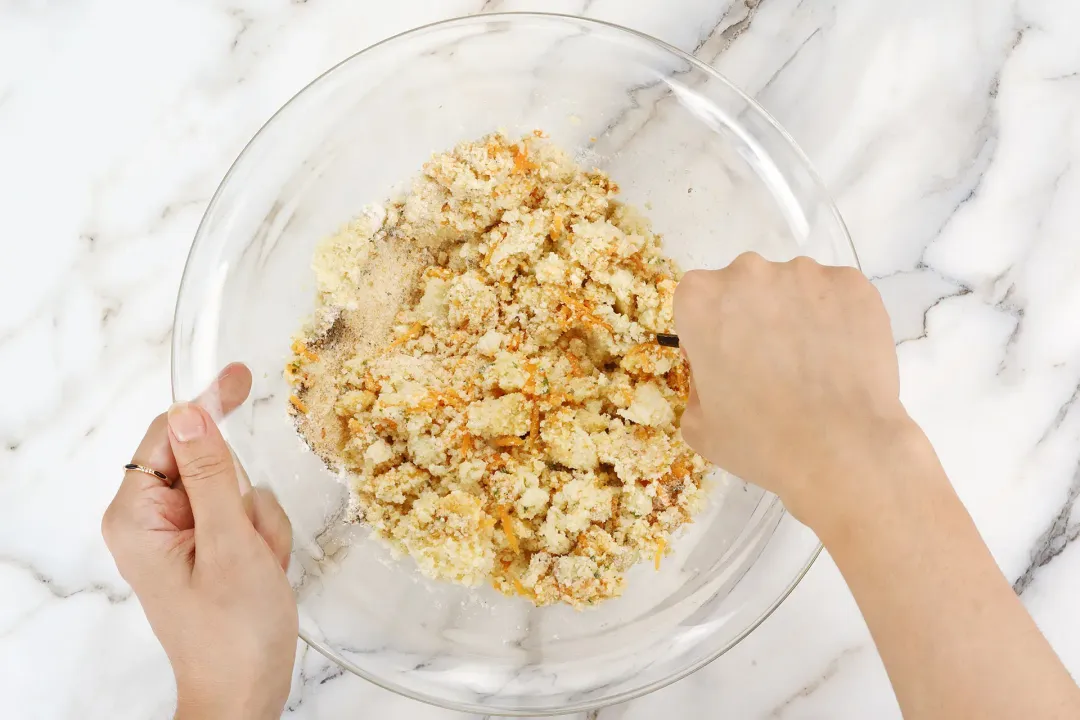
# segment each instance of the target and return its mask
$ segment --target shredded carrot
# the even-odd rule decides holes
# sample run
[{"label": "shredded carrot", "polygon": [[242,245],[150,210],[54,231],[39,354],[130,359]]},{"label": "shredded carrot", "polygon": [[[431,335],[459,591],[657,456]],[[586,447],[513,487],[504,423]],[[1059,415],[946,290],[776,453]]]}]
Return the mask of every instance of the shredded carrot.
[{"label": "shredded carrot", "polygon": [[512,578],[512,583],[515,589],[519,594],[527,597],[530,596],[530,593],[526,587],[521,583],[519,579],[515,577],[516,578]]},{"label": "shredded carrot", "polygon": [[373,424],[377,431],[383,434],[389,433],[397,430],[397,423],[393,420],[389,418],[381,418]]},{"label": "shredded carrot", "polygon": [[635,253],[630,256],[627,259],[634,268],[636,270],[640,273],[645,275],[649,275],[649,269],[641,257],[639,253]]},{"label": "shredded carrot", "polygon": [[655,370],[655,363],[652,353],[656,352],[660,346],[653,343],[644,343],[635,346],[628,351],[624,357],[624,365],[631,374],[648,375],[652,375]]},{"label": "shredded carrot", "polygon": [[534,398],[531,411],[530,436],[530,443],[534,448],[539,438],[540,424],[540,416],[539,401]]},{"label": "shredded carrot", "polygon": [[504,506],[499,506],[498,511],[499,518],[501,523],[501,527],[507,537],[508,542],[512,551],[516,554],[520,552],[520,546],[517,538],[513,530],[512,519],[509,514],[508,509]]},{"label": "shredded carrot", "polygon": [[560,299],[563,304],[575,311],[580,311],[580,302],[565,292],[560,292]]},{"label": "shredded carrot", "polygon": [[307,415],[308,409],[304,402],[296,395],[290,395],[289,401],[296,410],[301,414]]},{"label": "shredded carrot", "polygon": [[431,266],[426,269],[424,273],[425,277],[436,277],[444,279],[448,279],[452,276],[452,272],[449,269],[437,266]]},{"label": "shredded carrot", "polygon": [[689,372],[687,363],[683,361],[675,365],[669,373],[668,381],[671,389],[677,392],[681,397],[685,398],[689,396]]},{"label": "shredded carrot", "polygon": [[682,479],[689,475],[691,468],[687,456],[681,456],[671,465],[671,475],[676,479]]},{"label": "shredded carrot", "polygon": [[490,265],[490,262],[494,252],[502,238],[491,241],[488,249],[483,259],[483,264],[485,267]]},{"label": "shredded carrot", "polygon": [[521,446],[525,443],[522,438],[514,436],[506,436],[504,437],[495,438],[491,443],[497,447],[514,447]]},{"label": "shredded carrot", "polygon": [[[543,396],[543,400],[553,407],[557,407],[566,402],[572,402],[572,398],[567,393],[561,392],[555,392]],[[629,401],[625,404],[630,405]]]},{"label": "shredded carrot", "polygon": [[666,547],[666,540],[660,538],[654,559],[655,571],[660,571],[661,563]]},{"label": "shredded carrot", "polygon": [[297,340],[292,343],[291,349],[295,354],[303,356],[310,361],[314,362],[319,360],[319,355],[313,352],[299,340]]},{"label": "shredded carrot", "polygon": [[560,294],[560,299],[565,307],[569,309],[571,313],[571,318],[563,319],[557,311],[557,319],[563,324],[576,316],[578,320],[590,325],[602,327],[610,333],[613,333],[613,329],[609,323],[595,316],[591,303],[587,300],[582,300],[574,298],[564,292]]},{"label": "shredded carrot", "polygon": [[369,392],[377,393],[381,390],[380,386],[372,375],[369,370],[364,376],[362,383],[363,389]]},{"label": "shredded carrot", "polygon": [[614,333],[612,326],[605,321],[592,315],[588,319],[592,325],[596,325],[605,329],[610,333]]},{"label": "shredded carrot", "polygon": [[565,230],[563,215],[557,213],[554,215],[551,233],[552,239],[557,240],[561,237]]},{"label": "shredded carrot", "polygon": [[571,352],[567,352],[565,356],[571,367],[571,373],[574,377],[578,377],[582,375],[582,369],[579,360],[575,354]]},{"label": "shredded carrot", "polygon": [[572,547],[572,551],[576,554],[587,554],[583,552],[588,550],[588,539],[585,533],[578,533],[574,540]]},{"label": "shredded carrot", "polygon": [[514,144],[509,147],[513,155],[514,167],[514,172],[519,173],[525,173],[537,167],[534,163],[530,162],[528,158],[528,149],[527,145],[522,145]]},{"label": "shredded carrot", "polygon": [[395,340],[391,343],[390,347],[396,347],[409,341],[419,336],[423,329],[423,324],[420,322],[416,322],[400,337]]},{"label": "shredded carrot", "polygon": [[416,410],[425,411],[435,409],[439,403],[439,398],[429,396],[420,401],[415,407]]},{"label": "shredded carrot", "polygon": [[535,394],[536,377],[536,363],[532,361],[525,362],[525,370],[527,374],[527,378],[522,388],[522,393],[528,396],[531,396]]},{"label": "shredded carrot", "polygon": [[320,432],[320,436],[323,440],[324,439],[326,438],[326,429],[321,427]]},{"label": "shredded carrot", "polygon": [[473,447],[473,438],[471,434],[465,433],[462,438],[460,452],[462,458],[466,457]]},{"label": "shredded carrot", "polygon": [[565,330],[572,324],[573,318],[573,311],[568,305],[562,305],[555,311],[555,316],[561,328]]}]

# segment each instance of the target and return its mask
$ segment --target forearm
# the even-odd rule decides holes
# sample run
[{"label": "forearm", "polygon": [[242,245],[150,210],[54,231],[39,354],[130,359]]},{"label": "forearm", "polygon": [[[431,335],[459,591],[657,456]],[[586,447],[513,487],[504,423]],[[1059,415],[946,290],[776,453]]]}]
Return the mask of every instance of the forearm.
[{"label": "forearm", "polygon": [[815,527],[847,581],[869,625],[906,718],[1080,718],[1080,692],[1003,577],[970,518],[948,482],[934,452],[919,429],[912,425],[860,468],[850,468],[860,489],[836,504],[850,509],[831,513],[825,510]]},{"label": "forearm", "polygon": [[276,720],[280,717],[284,703],[282,691],[272,682],[253,683],[231,688],[214,683],[190,683],[179,681],[176,713],[173,720]]},{"label": "forearm", "polygon": [[180,701],[178,705],[173,720],[277,720],[281,714],[281,710],[274,711],[263,709],[254,710],[250,708],[187,702]]}]

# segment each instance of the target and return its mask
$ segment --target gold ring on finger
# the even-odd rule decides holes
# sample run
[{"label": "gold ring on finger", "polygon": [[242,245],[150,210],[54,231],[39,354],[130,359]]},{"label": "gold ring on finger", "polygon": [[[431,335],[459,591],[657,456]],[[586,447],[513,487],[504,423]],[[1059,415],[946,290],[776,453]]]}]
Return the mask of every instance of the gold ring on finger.
[{"label": "gold ring on finger", "polygon": [[125,470],[135,470],[155,477],[161,480],[171,483],[172,481],[163,473],[157,470],[141,465],[134,463],[129,463],[124,466]]}]

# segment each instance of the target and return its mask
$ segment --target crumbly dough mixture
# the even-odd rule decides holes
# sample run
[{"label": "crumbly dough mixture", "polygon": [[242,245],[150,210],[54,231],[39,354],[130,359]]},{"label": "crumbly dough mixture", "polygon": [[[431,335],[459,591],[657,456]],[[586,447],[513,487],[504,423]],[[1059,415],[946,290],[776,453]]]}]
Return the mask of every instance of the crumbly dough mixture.
[{"label": "crumbly dough mixture", "polygon": [[331,464],[349,471],[357,517],[395,548],[411,556],[425,575],[470,585],[488,582],[507,595],[523,595],[539,606],[563,601],[579,608],[621,594],[627,568],[645,558],[659,566],[670,535],[702,506],[706,462],[683,442],[676,428],[688,395],[688,370],[678,351],[655,344],[655,332],[673,332],[672,299],[679,273],[642,214],[614,199],[619,189],[603,172],[583,170],[538,132],[514,142],[497,133],[433,156],[404,198],[362,216],[319,245],[314,262],[320,310],[294,343],[286,374],[296,390],[290,401],[302,435]]}]

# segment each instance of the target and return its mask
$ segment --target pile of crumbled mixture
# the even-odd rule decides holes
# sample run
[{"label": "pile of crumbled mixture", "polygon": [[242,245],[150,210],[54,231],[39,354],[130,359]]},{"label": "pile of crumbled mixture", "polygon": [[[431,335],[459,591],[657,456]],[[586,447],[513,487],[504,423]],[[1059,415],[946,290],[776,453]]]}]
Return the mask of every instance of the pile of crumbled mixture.
[{"label": "pile of crumbled mixture", "polygon": [[[584,171],[538,132],[514,143],[498,133],[433,156],[406,196],[383,212],[369,212],[318,246],[315,263],[320,309],[297,341],[286,373],[296,389],[291,401],[302,434],[330,464],[349,470],[358,518],[394,547],[413,557],[424,574],[473,586],[486,581],[504,593],[523,595],[539,606],[561,601],[579,607],[621,594],[627,568],[645,558],[659,565],[671,533],[700,509],[706,462],[683,442],[676,428],[688,396],[688,370],[678,351],[655,344],[656,332],[673,332],[672,299],[679,272],[642,215],[614,199],[619,188],[600,171]],[[408,260],[385,258],[409,248]]]}]

